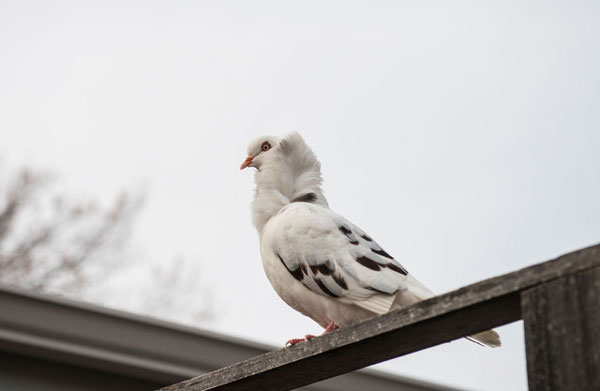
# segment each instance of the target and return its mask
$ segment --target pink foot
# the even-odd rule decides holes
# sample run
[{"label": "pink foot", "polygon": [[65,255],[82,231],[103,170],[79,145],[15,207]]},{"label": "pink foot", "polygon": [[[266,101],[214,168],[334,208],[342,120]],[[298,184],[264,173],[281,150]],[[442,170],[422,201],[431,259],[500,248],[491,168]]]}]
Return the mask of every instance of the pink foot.
[{"label": "pink foot", "polygon": [[[306,334],[304,338],[296,338],[286,341],[285,346],[289,346],[288,345],[292,346],[298,343],[308,341],[314,338],[316,338],[317,337],[311,334]],[[331,322],[324,331],[321,335],[327,334],[328,333],[339,328],[334,322]]]},{"label": "pink foot", "polygon": [[288,345],[292,346],[298,343],[306,341],[306,339],[304,338],[294,338],[287,341],[286,342],[284,346],[288,346]]},{"label": "pink foot", "polygon": [[327,327],[322,334],[323,335],[328,333],[339,328],[339,326],[338,326],[332,321]]}]

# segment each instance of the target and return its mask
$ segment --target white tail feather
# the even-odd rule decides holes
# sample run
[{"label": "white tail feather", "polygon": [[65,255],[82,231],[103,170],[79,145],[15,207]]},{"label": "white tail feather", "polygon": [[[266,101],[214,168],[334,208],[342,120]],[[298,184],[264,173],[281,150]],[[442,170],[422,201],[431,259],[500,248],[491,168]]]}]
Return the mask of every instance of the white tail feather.
[{"label": "white tail feather", "polygon": [[483,332],[482,332],[466,337],[466,339],[479,344],[482,345],[494,348],[501,346],[501,342],[499,334],[493,330],[488,330]]},{"label": "white tail feather", "polygon": [[[405,307],[415,303],[435,296],[436,295],[409,274],[407,277],[407,285],[410,287],[404,291],[400,291],[397,295],[391,309],[392,310]],[[464,338],[480,345],[494,348],[502,346],[499,334],[493,330],[487,330]]]}]

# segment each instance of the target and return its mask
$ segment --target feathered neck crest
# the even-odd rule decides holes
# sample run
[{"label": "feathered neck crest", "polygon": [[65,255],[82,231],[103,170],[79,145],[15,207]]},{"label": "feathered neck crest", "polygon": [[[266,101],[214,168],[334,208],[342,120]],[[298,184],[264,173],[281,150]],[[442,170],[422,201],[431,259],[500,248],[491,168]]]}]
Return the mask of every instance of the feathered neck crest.
[{"label": "feathered neck crest", "polygon": [[266,153],[264,160],[255,176],[256,188],[255,197],[252,205],[254,225],[260,233],[269,219],[278,213],[280,209],[292,202],[303,201],[328,206],[321,188],[322,179],[320,169],[320,164],[312,150],[308,147],[299,133],[294,132],[279,141],[278,145]]}]

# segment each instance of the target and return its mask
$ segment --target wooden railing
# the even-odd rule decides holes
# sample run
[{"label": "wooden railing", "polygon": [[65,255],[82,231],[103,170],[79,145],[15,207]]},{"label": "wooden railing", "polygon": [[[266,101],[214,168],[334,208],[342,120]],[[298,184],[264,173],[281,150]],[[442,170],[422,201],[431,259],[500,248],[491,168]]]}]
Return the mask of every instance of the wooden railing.
[{"label": "wooden railing", "polygon": [[273,351],[161,389],[165,391],[186,390],[288,390],[296,388],[495,327],[523,319],[525,332],[529,390],[556,390],[575,391],[600,390],[600,244],[564,255],[558,258],[468,286],[457,290],[331,333],[294,346]]}]

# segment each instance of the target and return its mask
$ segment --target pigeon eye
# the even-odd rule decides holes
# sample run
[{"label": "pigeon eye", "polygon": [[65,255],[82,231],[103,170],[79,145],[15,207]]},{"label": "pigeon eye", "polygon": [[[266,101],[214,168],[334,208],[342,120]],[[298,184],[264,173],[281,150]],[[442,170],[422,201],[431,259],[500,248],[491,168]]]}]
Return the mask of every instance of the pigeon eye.
[{"label": "pigeon eye", "polygon": [[264,142],[261,147],[262,151],[266,151],[270,149],[271,147],[270,143],[268,142]]}]

